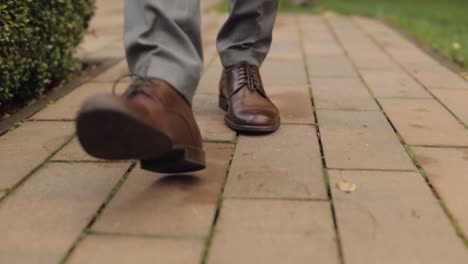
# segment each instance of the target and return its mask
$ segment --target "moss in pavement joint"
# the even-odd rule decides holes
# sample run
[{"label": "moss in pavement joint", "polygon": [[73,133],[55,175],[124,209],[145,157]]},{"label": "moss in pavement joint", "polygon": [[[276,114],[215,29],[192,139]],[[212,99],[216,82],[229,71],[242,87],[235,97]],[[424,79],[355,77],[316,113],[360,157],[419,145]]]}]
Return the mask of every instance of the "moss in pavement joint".
[{"label": "moss in pavement joint", "polygon": [[201,262],[202,264],[206,264],[207,263],[211,247],[215,232],[215,229],[219,215],[221,211],[223,200],[223,196],[229,174],[234,157],[237,149],[237,145],[239,136],[237,135],[232,142],[233,146],[233,149],[231,153],[230,159],[228,163],[226,174],[223,181],[219,197],[217,202],[215,216],[214,216],[212,225],[207,236],[205,240],[205,244]]},{"label": "moss in pavement joint", "polygon": [[48,156],[47,156],[45,160],[39,164],[34,168],[25,176],[10,188],[8,188],[6,194],[2,197],[0,199],[0,203],[5,199],[12,193],[14,192],[25,182],[40,169],[51,160],[53,156],[57,154],[60,151],[68,144],[73,140],[75,136],[73,135],[68,139],[58,148]]},{"label": "moss in pavement joint", "polygon": [[111,191],[106,198],[91,220],[88,224],[83,230],[67,251],[61,260],[59,264],[63,264],[67,262],[71,255],[77,247],[87,236],[91,231],[92,226],[99,218],[104,210],[117,193],[128,178],[130,174],[135,167],[137,163],[135,160],[130,166]]}]

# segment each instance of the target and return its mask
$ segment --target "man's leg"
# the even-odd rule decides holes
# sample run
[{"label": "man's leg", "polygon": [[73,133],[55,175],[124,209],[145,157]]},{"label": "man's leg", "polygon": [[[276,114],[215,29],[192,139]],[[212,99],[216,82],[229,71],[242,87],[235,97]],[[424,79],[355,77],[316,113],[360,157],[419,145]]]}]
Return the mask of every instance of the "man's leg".
[{"label": "man's leg", "polygon": [[134,78],[132,83],[122,96],[108,95],[100,95],[89,98],[82,107],[77,119],[77,135],[84,149],[93,156],[105,159],[120,160],[136,159],[141,160],[141,167],[147,170],[166,173],[177,173],[199,170],[205,168],[205,157],[201,136],[190,105],[203,65],[200,35],[199,0],[126,0],[125,44],[128,63]]},{"label": "man's leg", "polygon": [[229,3],[230,16],[219,33],[217,43],[218,50],[222,63],[226,68],[243,62],[260,67],[270,48],[272,37],[272,33],[277,13],[278,0],[230,0]]},{"label": "man's leg", "polygon": [[203,66],[203,60],[201,44],[200,23],[200,7],[199,0],[125,0],[125,45],[128,64],[131,72],[140,76],[156,78],[165,81],[175,88],[190,102],[198,83]]},{"label": "man's leg", "polygon": [[229,0],[230,16],[218,35],[217,45],[219,54],[224,68],[220,83],[220,107],[226,111],[225,124],[236,131],[257,132],[272,132],[278,129],[280,122],[279,111],[268,97],[262,83],[259,68],[264,60],[270,48],[272,37],[272,33],[277,13],[278,0]]}]

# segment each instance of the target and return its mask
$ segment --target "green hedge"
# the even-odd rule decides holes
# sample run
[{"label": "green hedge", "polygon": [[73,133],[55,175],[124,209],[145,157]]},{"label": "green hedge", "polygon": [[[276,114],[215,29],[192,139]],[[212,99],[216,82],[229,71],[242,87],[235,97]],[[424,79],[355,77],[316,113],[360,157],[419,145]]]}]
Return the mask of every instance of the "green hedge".
[{"label": "green hedge", "polygon": [[36,96],[58,81],[66,79],[72,72],[81,69],[81,64],[72,58],[72,51],[79,43],[93,13],[93,0],[0,0],[0,109],[8,102],[15,100],[24,100]]}]

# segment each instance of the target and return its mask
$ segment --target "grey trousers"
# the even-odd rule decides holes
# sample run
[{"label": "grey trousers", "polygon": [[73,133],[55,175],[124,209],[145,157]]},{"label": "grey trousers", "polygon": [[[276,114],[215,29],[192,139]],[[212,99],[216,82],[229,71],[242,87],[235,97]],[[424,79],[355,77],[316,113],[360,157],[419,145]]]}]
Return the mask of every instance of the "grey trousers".
[{"label": "grey trousers", "polygon": [[[191,103],[195,91],[198,84],[203,66],[203,55],[201,43],[200,22],[200,0],[125,0],[125,33],[124,37],[127,60],[131,73],[146,77],[158,78],[167,82],[176,89]],[[271,44],[273,28],[277,12],[278,0],[229,0],[230,16],[222,27],[217,38],[217,48],[223,66],[227,67],[241,63],[245,63],[260,66],[268,53]]]}]

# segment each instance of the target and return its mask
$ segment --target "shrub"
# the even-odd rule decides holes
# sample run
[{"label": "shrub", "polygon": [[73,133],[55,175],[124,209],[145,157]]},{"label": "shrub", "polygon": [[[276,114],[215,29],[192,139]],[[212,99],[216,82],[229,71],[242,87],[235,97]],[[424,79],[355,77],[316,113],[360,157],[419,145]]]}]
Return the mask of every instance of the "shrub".
[{"label": "shrub", "polygon": [[81,64],[72,58],[72,51],[79,43],[93,13],[93,0],[0,0],[0,110],[4,104],[13,100],[24,100],[38,95],[55,83],[68,77],[70,73],[81,68]]}]

